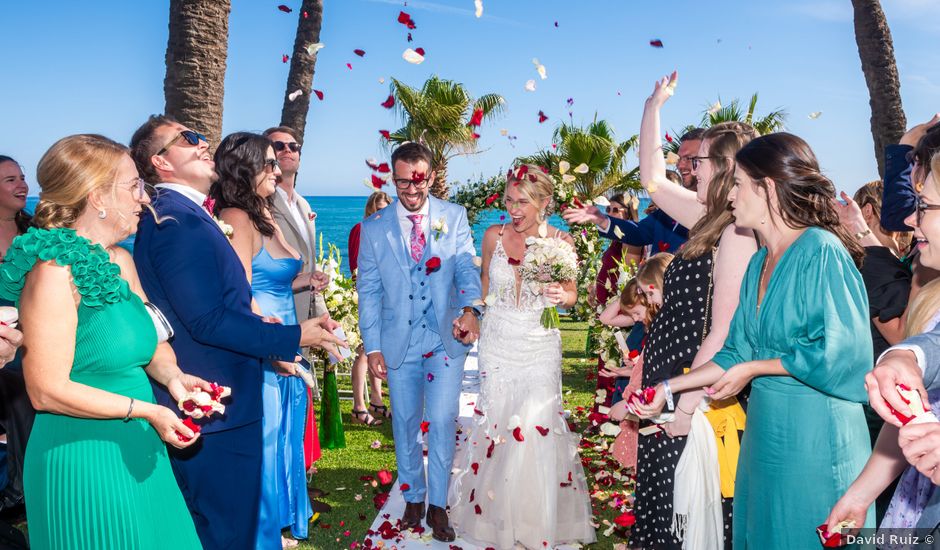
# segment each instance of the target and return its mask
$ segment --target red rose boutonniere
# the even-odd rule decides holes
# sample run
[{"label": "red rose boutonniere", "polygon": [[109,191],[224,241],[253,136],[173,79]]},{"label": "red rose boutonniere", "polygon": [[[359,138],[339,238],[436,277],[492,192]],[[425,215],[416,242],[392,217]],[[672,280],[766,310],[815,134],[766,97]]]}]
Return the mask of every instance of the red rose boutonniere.
[{"label": "red rose boutonniere", "polygon": [[439,257],[436,256],[431,258],[425,263],[426,269],[426,274],[428,275],[438,270],[441,265],[441,261]]}]

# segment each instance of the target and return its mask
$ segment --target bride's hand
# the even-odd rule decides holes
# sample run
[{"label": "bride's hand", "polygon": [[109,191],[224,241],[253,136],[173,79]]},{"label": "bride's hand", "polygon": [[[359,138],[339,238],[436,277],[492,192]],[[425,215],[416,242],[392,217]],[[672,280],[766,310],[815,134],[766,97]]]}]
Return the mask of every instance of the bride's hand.
[{"label": "bride's hand", "polygon": [[546,286],[543,290],[543,294],[550,304],[555,305],[563,303],[567,293],[560,283],[554,282]]}]

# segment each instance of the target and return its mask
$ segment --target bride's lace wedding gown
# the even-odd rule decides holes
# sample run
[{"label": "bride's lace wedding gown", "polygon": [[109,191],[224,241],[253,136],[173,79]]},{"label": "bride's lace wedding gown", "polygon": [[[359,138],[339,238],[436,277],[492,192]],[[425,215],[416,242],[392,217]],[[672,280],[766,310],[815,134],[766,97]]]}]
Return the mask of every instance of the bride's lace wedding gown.
[{"label": "bride's lace wedding gown", "polygon": [[496,300],[488,306],[482,325],[479,349],[481,388],[470,427],[459,437],[449,497],[450,517],[460,536],[503,549],[511,549],[517,544],[540,549],[567,542],[594,542],[596,530],[590,525],[591,506],[578,450],[578,436],[570,432],[563,414],[561,391],[561,340],[559,331],[542,328],[540,317],[547,303],[520,281],[502,246],[502,229],[489,265],[489,292]]}]

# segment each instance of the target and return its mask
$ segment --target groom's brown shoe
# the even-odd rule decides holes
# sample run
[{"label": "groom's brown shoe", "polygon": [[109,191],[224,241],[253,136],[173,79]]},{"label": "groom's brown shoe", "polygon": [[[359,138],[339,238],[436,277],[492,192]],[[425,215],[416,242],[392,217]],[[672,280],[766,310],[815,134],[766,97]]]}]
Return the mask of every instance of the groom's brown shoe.
[{"label": "groom's brown shoe", "polygon": [[425,510],[425,506],[424,502],[418,503],[406,503],[405,510],[400,522],[400,529],[402,531],[420,526],[422,517],[424,516]]},{"label": "groom's brown shoe", "polygon": [[426,520],[427,524],[432,530],[432,537],[436,540],[443,542],[450,542],[454,541],[456,537],[455,532],[449,525],[448,515],[444,509],[433,505],[429,505]]}]

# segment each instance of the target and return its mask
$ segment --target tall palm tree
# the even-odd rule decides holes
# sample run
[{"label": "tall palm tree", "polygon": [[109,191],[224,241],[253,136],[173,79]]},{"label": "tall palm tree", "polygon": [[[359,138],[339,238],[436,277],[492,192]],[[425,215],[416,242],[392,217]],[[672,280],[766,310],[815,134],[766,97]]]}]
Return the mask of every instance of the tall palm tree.
[{"label": "tall palm tree", "polygon": [[883,178],[884,170],[884,147],[889,144],[898,143],[906,128],[906,119],[902,106],[899,78],[894,56],[892,36],[879,0],[852,0],[856,41],[863,71],[869,92],[871,113],[871,129],[879,173]]},{"label": "tall palm tree", "polygon": [[[311,55],[307,48],[310,44],[319,43],[323,9],[323,0],[303,0],[300,11],[298,23],[282,110],[281,125],[288,126],[296,131],[298,141],[302,142],[306,124],[306,119],[312,97],[312,85],[317,57],[315,52]],[[288,95],[300,89],[303,93],[291,101]]]},{"label": "tall palm tree", "polygon": [[[569,165],[567,176],[575,178],[573,182],[576,195],[587,199],[591,199],[613,192],[635,191],[640,189],[639,168],[628,169],[626,163],[628,153],[635,148],[638,142],[638,136],[634,135],[626,141],[618,142],[611,126],[604,120],[600,120],[596,119],[584,128],[564,123],[554,130],[553,140],[557,145],[554,150],[547,150],[519,159],[523,162],[546,167],[560,179],[559,163],[566,160]],[[588,168],[586,173],[578,173],[573,169],[583,164]]]},{"label": "tall palm tree", "polygon": [[230,0],[170,0],[169,25],[169,34],[165,60],[166,74],[164,83],[165,113],[206,135],[210,143],[217,144],[221,137],[224,89],[227,54],[228,22],[231,5]]},{"label": "tall palm tree", "polygon": [[476,128],[468,124],[475,110],[482,110],[482,120],[487,121],[502,112],[505,99],[497,94],[487,94],[474,99],[462,84],[432,75],[419,90],[392,78],[391,92],[395,99],[396,110],[403,120],[404,126],[390,134],[389,142],[399,144],[408,141],[422,142],[431,149],[433,156],[433,167],[436,172],[435,182],[430,191],[436,197],[446,199],[448,195],[447,168],[448,161],[455,156],[469,154],[477,151]]}]

